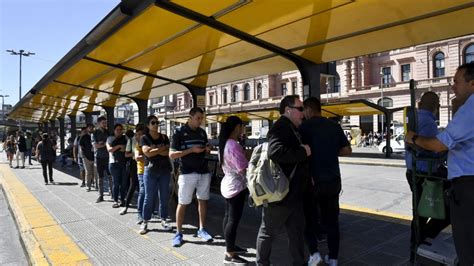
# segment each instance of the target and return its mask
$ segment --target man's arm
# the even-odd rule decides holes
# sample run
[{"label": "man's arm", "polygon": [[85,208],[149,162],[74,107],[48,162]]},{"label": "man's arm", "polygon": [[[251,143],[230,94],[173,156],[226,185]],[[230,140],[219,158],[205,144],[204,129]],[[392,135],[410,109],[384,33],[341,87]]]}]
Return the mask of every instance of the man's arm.
[{"label": "man's arm", "polygon": [[448,147],[447,147],[440,141],[435,137],[425,137],[419,136],[417,135],[415,142],[415,144],[412,140],[416,133],[412,131],[409,131],[406,136],[405,138],[406,142],[410,144],[414,144],[421,148],[427,150],[437,152],[443,152],[448,150]]},{"label": "man's arm", "polygon": [[274,129],[269,138],[268,151],[270,159],[277,163],[285,163],[289,164],[294,163],[298,163],[304,161],[311,153],[308,145],[288,146],[285,142],[285,136],[294,136],[294,133],[282,127]]},{"label": "man's arm", "polygon": [[348,156],[352,154],[352,150],[351,146],[346,146],[342,148],[339,151],[339,156]]}]

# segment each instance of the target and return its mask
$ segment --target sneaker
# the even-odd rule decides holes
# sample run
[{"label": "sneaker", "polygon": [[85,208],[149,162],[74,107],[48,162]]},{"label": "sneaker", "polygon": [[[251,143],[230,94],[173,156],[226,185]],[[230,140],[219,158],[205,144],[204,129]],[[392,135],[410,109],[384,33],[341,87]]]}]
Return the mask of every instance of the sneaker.
[{"label": "sneaker", "polygon": [[45,185],[48,185],[48,182],[45,182]]},{"label": "sneaker", "polygon": [[223,263],[226,264],[241,265],[245,265],[249,262],[248,261],[236,255],[232,256],[228,256],[226,254]]},{"label": "sneaker", "polygon": [[162,220],[161,225],[163,229],[163,230],[168,231],[172,231],[173,229],[174,228],[170,225],[169,224],[169,223],[164,220]]},{"label": "sneaker", "polygon": [[99,196],[96,201],[96,203],[99,203],[104,201],[103,196]]},{"label": "sneaker", "polygon": [[86,192],[90,192],[91,190],[91,188],[89,186],[87,189],[86,187]]},{"label": "sneaker", "polygon": [[182,233],[177,232],[173,238],[172,242],[172,246],[175,247],[180,247],[183,243],[183,237]]},{"label": "sneaker", "polygon": [[119,213],[121,215],[125,215],[127,212],[127,208],[123,208]]},{"label": "sneaker", "polygon": [[54,180],[52,179],[49,180],[50,183],[54,183]]},{"label": "sneaker", "polygon": [[25,166],[22,166],[21,169],[25,169]]},{"label": "sneaker", "polygon": [[314,266],[318,265],[322,262],[322,258],[319,252],[316,252],[310,256],[308,262],[308,266]]},{"label": "sneaker", "polygon": [[19,166],[15,166],[17,167],[14,167],[14,169],[19,169]]},{"label": "sneaker", "polygon": [[81,187],[85,187],[86,186],[85,183],[83,183],[79,186]]},{"label": "sneaker", "polygon": [[327,255],[324,256],[324,261],[327,265],[332,266],[337,266],[338,264],[338,260],[336,259],[329,259],[329,256]]},{"label": "sneaker", "polygon": [[204,229],[199,229],[197,232],[197,236],[207,242],[212,242],[213,240],[212,236]]},{"label": "sneaker", "polygon": [[231,251],[235,254],[245,254],[249,251],[245,248],[243,248],[236,245],[234,249],[234,251]]},{"label": "sneaker", "polygon": [[148,231],[147,226],[147,222],[143,222],[140,227],[140,229],[139,233],[142,234],[142,235],[147,233]]},{"label": "sneaker", "polygon": [[160,214],[153,213],[152,215],[152,219],[154,219],[158,221],[159,222],[163,221],[162,220],[162,218],[158,215]]},{"label": "sneaker", "polygon": [[138,217],[136,224],[139,225],[143,223],[143,219],[139,218]]}]

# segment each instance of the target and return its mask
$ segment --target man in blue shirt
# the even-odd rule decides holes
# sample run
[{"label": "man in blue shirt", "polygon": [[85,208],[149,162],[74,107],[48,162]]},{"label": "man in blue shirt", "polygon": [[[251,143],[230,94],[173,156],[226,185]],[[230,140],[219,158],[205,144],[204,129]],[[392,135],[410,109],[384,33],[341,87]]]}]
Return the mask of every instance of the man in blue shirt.
[{"label": "man in blue shirt", "polygon": [[[439,96],[435,93],[430,91],[423,94],[419,103],[417,113],[418,119],[417,130],[417,134],[424,137],[435,137],[438,133],[435,114],[438,112],[439,104]],[[420,237],[420,242],[427,238],[435,238],[444,228],[450,224],[449,218],[441,220],[437,219],[430,219],[423,217],[419,217]],[[405,153],[405,158],[407,170],[406,177],[411,190],[413,193],[412,160],[412,154],[408,149]],[[410,261],[413,261],[416,247],[415,246],[415,233],[414,228],[415,224],[413,218],[411,225],[410,252]],[[429,171],[430,166],[428,161],[419,160],[416,164],[417,172],[427,175]],[[421,199],[423,178],[419,178],[416,182],[416,191],[418,202]],[[439,157],[436,153],[423,151],[418,153],[418,156],[432,158]],[[431,163],[431,172],[436,175],[440,163]]]},{"label": "man in blue shirt", "polygon": [[408,143],[412,143],[424,149],[437,152],[448,151],[448,179],[452,181],[452,192],[450,205],[451,219],[452,224],[454,241],[460,265],[474,265],[474,254],[472,250],[474,246],[474,117],[473,113],[474,107],[474,62],[459,66],[454,77],[454,84],[452,88],[456,97],[467,98],[466,102],[459,109],[444,131],[436,135],[436,137],[422,137],[411,131],[407,133],[406,140]]}]

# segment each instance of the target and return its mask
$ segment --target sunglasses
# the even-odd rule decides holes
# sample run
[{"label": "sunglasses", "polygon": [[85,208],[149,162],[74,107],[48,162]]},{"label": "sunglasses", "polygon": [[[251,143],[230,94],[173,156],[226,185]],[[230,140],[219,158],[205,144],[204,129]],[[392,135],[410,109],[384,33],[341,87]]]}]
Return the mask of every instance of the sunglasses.
[{"label": "sunglasses", "polygon": [[297,106],[299,107],[293,106],[288,106],[289,108],[296,109],[301,112],[305,111],[304,110],[304,107],[302,106]]},{"label": "sunglasses", "polygon": [[159,125],[159,122],[157,121],[151,121],[150,124],[153,125]]}]

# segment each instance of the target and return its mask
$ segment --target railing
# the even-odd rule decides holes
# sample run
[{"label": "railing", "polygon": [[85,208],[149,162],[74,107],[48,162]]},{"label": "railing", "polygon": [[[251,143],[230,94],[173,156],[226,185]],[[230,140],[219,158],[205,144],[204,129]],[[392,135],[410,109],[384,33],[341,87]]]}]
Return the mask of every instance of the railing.
[{"label": "railing", "polygon": [[[381,89],[396,89],[409,88],[409,81],[405,82],[397,82],[385,84],[380,84],[364,86],[350,88],[348,92],[370,91],[369,90],[377,91]],[[419,80],[416,80],[416,86],[420,88],[431,87],[446,86],[452,83],[452,76],[447,77],[442,77]]]}]

